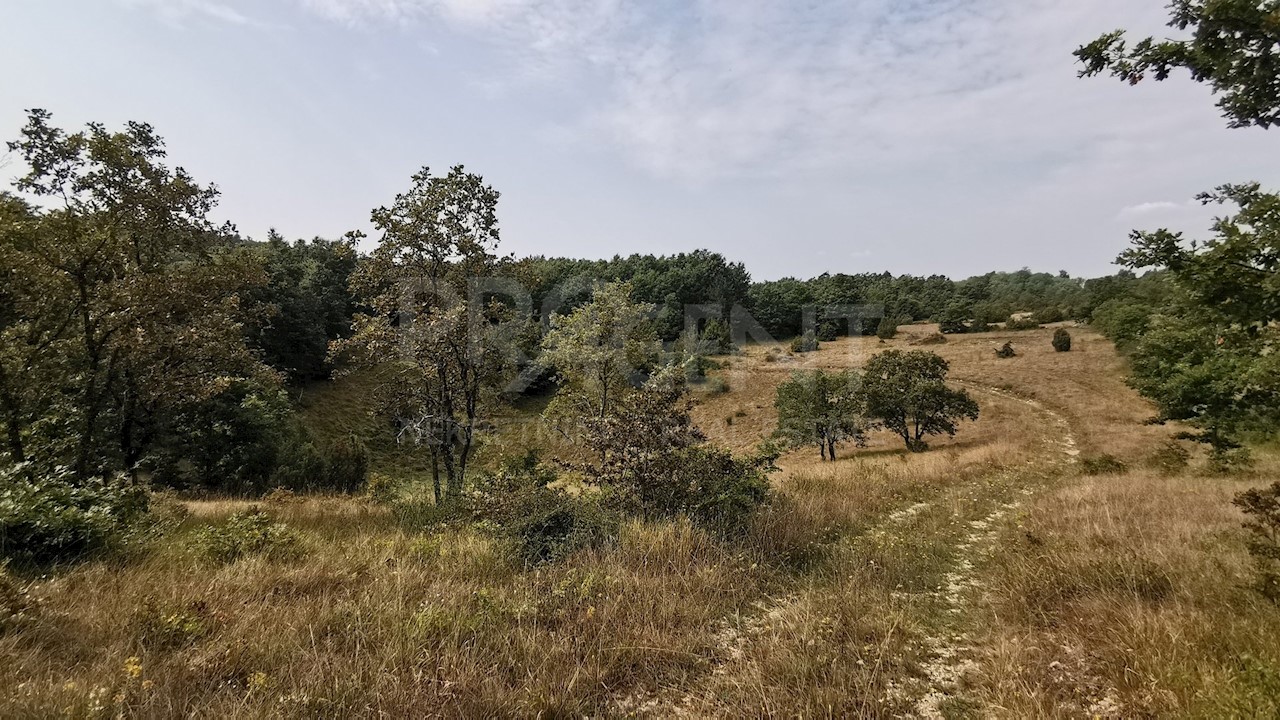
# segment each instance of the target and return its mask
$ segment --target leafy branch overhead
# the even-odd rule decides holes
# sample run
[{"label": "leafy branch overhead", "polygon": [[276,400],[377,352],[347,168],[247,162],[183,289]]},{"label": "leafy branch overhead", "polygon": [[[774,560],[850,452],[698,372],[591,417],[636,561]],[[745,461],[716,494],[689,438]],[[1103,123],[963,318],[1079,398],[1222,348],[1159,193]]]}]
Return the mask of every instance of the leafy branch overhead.
[{"label": "leafy branch overhead", "polygon": [[1275,0],[1175,0],[1170,5],[1169,26],[1191,34],[1187,38],[1159,40],[1149,37],[1131,44],[1122,30],[1111,32],[1078,49],[1075,54],[1084,67],[1080,74],[1085,77],[1108,73],[1130,84],[1136,84],[1149,77],[1159,81],[1167,80],[1177,68],[1186,69],[1195,81],[1207,83],[1221,96],[1218,104],[1231,127],[1269,127],[1280,120],[1280,4]]}]

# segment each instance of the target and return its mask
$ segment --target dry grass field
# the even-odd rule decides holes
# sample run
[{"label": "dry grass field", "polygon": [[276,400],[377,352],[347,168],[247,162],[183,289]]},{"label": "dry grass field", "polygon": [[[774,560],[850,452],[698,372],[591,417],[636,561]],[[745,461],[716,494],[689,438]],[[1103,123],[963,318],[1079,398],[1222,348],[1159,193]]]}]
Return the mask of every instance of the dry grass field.
[{"label": "dry grass field", "polygon": [[[1152,411],[1123,382],[1123,362],[1104,338],[1074,328],[1073,352],[1054,353],[1047,330],[963,336],[929,348],[951,360],[953,379],[978,399],[983,416],[922,454],[907,454],[896,437],[878,435],[862,450],[844,446],[838,462],[820,463],[815,449],[793,452],[781,459],[777,497],[740,542],[725,543],[683,522],[627,525],[615,547],[577,554],[563,563],[527,569],[499,542],[474,529],[453,528],[426,535],[407,533],[382,506],[351,498],[304,498],[264,505],[300,535],[300,545],[286,557],[255,556],[217,564],[191,551],[200,530],[247,505],[238,501],[197,502],[165,540],[123,559],[90,562],[41,577],[20,579],[22,612],[0,626],[0,717],[760,717],[1275,717],[1280,715],[1280,611],[1248,588],[1250,567],[1231,494],[1275,479],[1280,463],[1263,451],[1254,476],[1225,478],[1154,469],[1148,461],[1173,429],[1142,424]],[[859,366],[880,349],[906,347],[933,328],[912,326],[892,342],[856,338],[823,345],[820,352],[792,358],[782,348],[750,347],[717,371],[730,390],[701,397],[696,420],[715,442],[745,452],[774,430],[773,391],[794,369]],[[1105,452],[1125,464],[1124,471],[1091,477],[1081,466]],[[1020,356],[1000,361],[992,350],[1011,339]],[[340,427],[339,408],[312,408]]]}]

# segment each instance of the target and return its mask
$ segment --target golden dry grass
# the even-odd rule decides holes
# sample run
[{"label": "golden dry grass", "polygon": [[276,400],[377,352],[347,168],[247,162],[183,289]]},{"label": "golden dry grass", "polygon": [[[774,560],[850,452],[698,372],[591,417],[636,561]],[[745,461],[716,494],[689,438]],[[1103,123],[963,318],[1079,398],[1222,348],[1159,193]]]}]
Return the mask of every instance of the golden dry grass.
[{"label": "golden dry grass", "polygon": [[[583,552],[558,565],[526,570],[507,547],[477,530],[456,527],[421,536],[403,531],[388,510],[355,498],[310,497],[263,505],[303,535],[303,554],[293,561],[251,557],[222,566],[192,553],[192,533],[250,505],[233,499],[188,503],[192,516],[144,555],[86,563],[26,579],[31,607],[15,624],[0,624],[0,717],[131,715],[145,717],[547,716],[1060,717],[1275,716],[1269,698],[1280,696],[1280,614],[1246,587],[1250,570],[1231,493],[1274,478],[1278,464],[1269,457],[1250,478],[1165,477],[1140,465],[1171,430],[1142,424],[1152,411],[1122,382],[1123,360],[1095,333],[1076,329],[1073,353],[1053,353],[1047,330],[956,337],[933,349],[952,361],[952,375],[979,400],[983,416],[925,454],[906,454],[895,437],[877,435],[866,449],[842,448],[839,462],[821,463],[815,451],[797,450],[782,458],[777,500],[759,514],[746,538],[723,542],[683,522],[629,524],[616,546]],[[730,392],[702,397],[696,419],[714,441],[745,452],[772,432],[774,388],[801,367],[857,367],[885,347],[904,347],[931,327],[911,325],[900,340],[846,339],[791,362],[765,362],[766,347],[750,347],[721,370]],[[1087,455],[1110,452],[1136,468],[1127,474],[1088,478],[1070,464],[1068,437]],[[495,456],[524,447],[525,431],[507,431],[488,447]],[[992,350],[1011,337],[1020,357],[999,361]]]}]

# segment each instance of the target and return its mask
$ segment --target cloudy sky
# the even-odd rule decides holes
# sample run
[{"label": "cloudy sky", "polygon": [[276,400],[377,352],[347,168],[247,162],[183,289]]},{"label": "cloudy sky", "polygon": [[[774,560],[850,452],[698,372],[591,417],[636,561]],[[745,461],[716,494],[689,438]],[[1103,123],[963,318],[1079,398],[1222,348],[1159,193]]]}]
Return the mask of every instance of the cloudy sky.
[{"label": "cloudy sky", "polygon": [[1111,28],[1166,35],[1164,0],[246,0],[7,0],[0,5],[1,133],[14,138],[27,107],[47,107],[61,125],[149,121],[167,138],[171,159],[224,191],[219,214],[259,239],[273,225],[288,237],[335,236],[367,225],[369,209],[389,201],[417,168],[464,164],[500,189],[504,247],[508,252],[591,257],[710,248],[744,262],[757,279],[882,270],[959,276],[1018,267],[1092,275],[1106,273],[1131,228],[1166,226],[1202,233],[1211,213],[1189,201],[1197,192],[1224,182],[1251,180],[1280,185],[1276,154],[1280,131],[1227,130],[1208,90],[1185,79],[1130,88],[1112,80],[1077,80],[1072,49]]}]

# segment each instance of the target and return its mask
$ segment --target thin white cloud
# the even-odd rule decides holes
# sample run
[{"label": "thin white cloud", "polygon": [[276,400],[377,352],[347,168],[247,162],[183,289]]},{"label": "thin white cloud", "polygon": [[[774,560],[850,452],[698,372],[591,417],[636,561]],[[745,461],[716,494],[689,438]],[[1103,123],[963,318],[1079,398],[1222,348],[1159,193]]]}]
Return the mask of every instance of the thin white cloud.
[{"label": "thin white cloud", "polygon": [[1076,79],[1070,52],[1079,44],[1118,24],[1152,30],[1161,28],[1165,11],[1155,2],[1142,9],[1116,8],[1113,0],[1078,0],[1066,6],[1057,0],[934,0],[910,4],[897,0],[819,0],[802,4],[760,0],[698,0],[685,4],[652,3],[647,0],[297,0],[323,16],[345,23],[411,23],[431,17],[504,48],[512,61],[499,75],[477,84],[491,94],[522,80],[553,80],[570,87],[579,80],[604,78],[605,87],[584,102],[575,133],[619,149],[633,162],[657,174],[697,181],[729,176],[785,174],[805,170],[982,159],[1000,163],[1036,162],[1048,143],[1061,148],[1103,140],[1125,128],[1097,127],[1087,102],[1063,102],[1070,95],[1087,98],[1088,88]]},{"label": "thin white cloud", "polygon": [[218,21],[230,24],[247,26],[257,24],[251,17],[228,5],[214,0],[123,0],[127,6],[144,8],[152,10],[168,21],[178,23],[194,16]]},{"label": "thin white cloud", "polygon": [[1156,201],[1154,202],[1145,202],[1123,208],[1120,212],[1118,218],[1121,219],[1128,219],[1162,213],[1162,212],[1181,209],[1183,205],[1175,202],[1165,201]]}]

